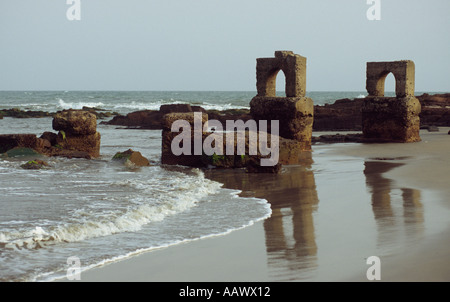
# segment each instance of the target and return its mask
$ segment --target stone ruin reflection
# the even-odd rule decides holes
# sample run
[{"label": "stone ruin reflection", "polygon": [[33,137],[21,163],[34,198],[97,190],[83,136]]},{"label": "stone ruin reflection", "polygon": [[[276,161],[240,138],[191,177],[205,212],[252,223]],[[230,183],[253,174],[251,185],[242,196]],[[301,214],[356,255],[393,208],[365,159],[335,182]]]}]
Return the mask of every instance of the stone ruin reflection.
[{"label": "stone ruin reflection", "polygon": [[[423,206],[421,200],[421,191],[410,188],[400,188],[395,186],[394,182],[390,179],[385,177],[383,174],[395,168],[404,165],[400,163],[373,161],[367,161],[363,164],[365,165],[364,174],[366,178],[366,184],[371,194],[371,201],[372,209],[378,230],[378,246],[389,246],[404,236],[398,234],[404,227],[408,239],[413,240],[419,238],[423,235],[424,227],[424,215]],[[400,214],[401,209],[399,203],[402,199],[402,214]]]},{"label": "stone ruin reflection", "polygon": [[[205,172],[208,178],[225,184],[227,188],[237,189],[243,192],[242,196],[247,196],[266,199],[271,205],[272,215],[263,222],[267,255],[268,266],[284,280],[294,280],[302,275],[305,277],[314,272],[318,265],[316,234],[314,216],[318,208],[319,200],[314,172],[312,169],[313,161],[311,152],[303,152],[300,159],[300,164],[286,167],[287,171],[279,175],[269,174],[258,174],[258,187],[254,183],[254,176],[239,170],[235,170],[224,173],[209,170]],[[280,199],[280,195],[285,196]]]}]

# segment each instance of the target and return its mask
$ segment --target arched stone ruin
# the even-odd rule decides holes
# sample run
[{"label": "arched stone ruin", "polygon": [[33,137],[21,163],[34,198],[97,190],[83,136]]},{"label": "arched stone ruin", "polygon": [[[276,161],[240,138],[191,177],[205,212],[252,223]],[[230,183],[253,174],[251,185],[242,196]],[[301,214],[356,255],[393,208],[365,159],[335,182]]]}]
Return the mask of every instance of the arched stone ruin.
[{"label": "arched stone ruin", "polygon": [[[364,139],[368,140],[384,142],[416,142],[421,140],[419,135],[421,106],[419,100],[414,96],[415,84],[415,66],[413,61],[407,60],[402,61],[382,62],[368,62],[366,72],[366,88],[369,95],[363,100],[362,111],[362,126]],[[395,97],[384,97],[384,87],[386,78],[391,72],[395,78]]]},{"label": "arched stone ruin", "polygon": [[[252,116],[256,121],[263,120],[279,120],[280,136],[289,139],[293,139],[302,143],[302,150],[311,150],[311,145],[313,118],[314,107],[312,99],[305,97],[306,89],[306,58],[296,54],[291,51],[275,51],[275,58],[257,58],[256,77],[257,95],[250,101],[250,112]],[[286,97],[276,97],[276,77],[280,71],[284,72],[286,81],[285,88]]]}]

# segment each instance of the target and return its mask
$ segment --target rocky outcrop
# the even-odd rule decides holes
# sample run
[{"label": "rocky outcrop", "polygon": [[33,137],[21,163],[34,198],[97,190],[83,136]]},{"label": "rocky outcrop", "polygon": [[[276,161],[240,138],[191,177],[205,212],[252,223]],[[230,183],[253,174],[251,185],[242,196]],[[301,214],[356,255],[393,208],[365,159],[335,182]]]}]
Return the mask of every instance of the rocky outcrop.
[{"label": "rocky outcrop", "polygon": [[436,95],[423,94],[416,97],[420,102],[422,106],[422,111],[420,115],[421,125],[426,126],[433,126],[450,127],[450,92],[445,94],[434,94]]},{"label": "rocky outcrop", "polygon": [[[235,131],[225,131],[207,132],[204,125],[210,121],[205,113],[198,113],[196,118],[195,113],[171,113],[165,115],[163,119],[162,146],[162,164],[196,167],[235,168],[245,168],[250,172],[279,173],[283,164],[299,164],[302,159],[303,146],[302,142],[271,135],[265,132]],[[269,152],[261,152],[261,141],[264,137],[268,143],[266,147],[270,148]],[[175,127],[172,132],[172,126],[175,121],[183,121],[182,128]],[[211,151],[205,152],[205,147],[211,147]],[[274,159],[271,163],[262,163],[270,159]],[[274,143],[279,145],[275,149]],[[197,143],[200,148],[196,150]],[[238,153],[238,149],[243,150]]]},{"label": "rocky outcrop", "polygon": [[41,111],[22,110],[17,108],[13,108],[11,109],[4,109],[0,110],[0,116],[2,115],[6,117],[23,118],[38,118],[47,117],[51,117],[55,114],[49,112]]},{"label": "rocky outcrop", "polygon": [[342,134],[336,133],[338,134],[322,135],[315,137],[313,137],[312,140],[313,144],[318,144],[323,143],[327,144],[332,143],[360,143],[365,142],[361,133],[347,134]]},{"label": "rocky outcrop", "polygon": [[49,156],[61,156],[71,158],[92,158],[99,157],[101,136],[96,130],[96,116],[91,113],[80,110],[67,110],[61,112],[56,115],[53,121],[53,126],[55,130],[59,130],[58,134],[51,132],[45,132],[39,138],[34,134],[10,134],[0,135],[0,153],[10,153],[10,150],[23,148],[33,150],[41,154]]},{"label": "rocky outcrop", "polygon": [[[11,109],[4,109],[0,110],[0,120],[3,116],[7,117],[20,118],[38,118],[49,117],[53,117],[59,112],[51,112],[31,110],[22,110],[18,108],[13,108]],[[109,118],[113,116],[120,115],[116,112],[111,112],[107,110],[99,108],[92,107],[88,107],[84,106],[82,109],[83,111],[87,111],[95,115],[99,119]]]},{"label": "rocky outcrop", "polygon": [[146,129],[153,130],[158,130],[162,129],[162,119],[165,114],[172,113],[201,112],[208,114],[209,118],[217,120],[224,124],[226,120],[238,120],[240,119],[245,121],[251,118],[249,109],[230,109],[221,111],[217,110],[206,110],[200,106],[193,106],[189,104],[167,104],[161,106],[159,110],[143,110],[129,113],[125,116],[121,115],[117,115],[109,121],[102,121],[101,124],[109,125],[124,126],[128,128]]},{"label": "rocky outcrop", "polygon": [[132,149],[128,149],[127,151],[121,152],[116,153],[113,158],[114,161],[118,161],[122,162],[125,166],[132,168],[139,167],[150,166],[150,163],[148,159],[144,157],[141,153],[137,151],[133,151]]},{"label": "rocky outcrop", "polygon": [[147,129],[152,130],[156,130],[161,129],[161,120],[163,115],[159,111],[149,110],[140,110],[142,111],[137,111],[129,113],[126,116],[120,115],[115,116],[111,121],[104,121],[100,124],[123,126],[130,128]]},{"label": "rocky outcrop", "polygon": [[[361,111],[363,99],[341,99],[336,101],[332,104],[320,105],[314,105],[314,118],[313,131],[362,131],[362,118]],[[436,95],[423,94],[415,97],[419,100],[422,109],[419,115],[421,127],[432,126],[450,127],[450,93],[447,94],[434,94]]]},{"label": "rocky outcrop", "polygon": [[362,128],[361,123],[362,119],[361,114],[362,99],[347,99],[336,100],[333,104],[317,105],[314,106],[314,116],[313,131],[361,131]]},{"label": "rocky outcrop", "polygon": [[27,148],[35,150],[40,153],[45,153],[46,149],[51,147],[50,142],[44,139],[38,138],[33,134],[4,134],[0,136],[0,153],[5,153],[11,149],[20,148]]}]

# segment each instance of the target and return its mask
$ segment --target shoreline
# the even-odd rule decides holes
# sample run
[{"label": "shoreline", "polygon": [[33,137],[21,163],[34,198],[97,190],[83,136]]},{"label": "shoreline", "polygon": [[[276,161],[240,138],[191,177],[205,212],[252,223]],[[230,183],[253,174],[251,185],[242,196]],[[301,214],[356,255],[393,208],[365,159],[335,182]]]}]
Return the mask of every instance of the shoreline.
[{"label": "shoreline", "polygon": [[[273,212],[271,217],[246,228],[234,231],[226,235],[198,240],[148,252],[83,272],[81,276],[81,282],[114,281],[162,282],[198,282],[325,281],[368,281],[365,274],[368,266],[364,261],[373,252],[381,253],[381,281],[450,281],[450,259],[446,252],[450,248],[448,215],[438,213],[443,209],[449,210],[450,206],[445,197],[450,196],[450,191],[445,181],[450,161],[445,151],[450,145],[450,138],[446,128],[437,133],[421,131],[422,142],[411,144],[332,144],[313,147],[311,167],[290,167],[291,173],[285,173],[277,180],[275,175],[253,175],[232,171],[206,171],[207,177],[220,181],[226,179],[224,188],[241,189],[243,196],[263,197],[271,202]],[[382,212],[366,206],[368,202],[356,205],[345,198],[347,192],[328,192],[324,189],[335,181],[338,187],[340,179],[331,173],[322,173],[316,169],[332,169],[335,161],[338,169],[349,166],[345,172],[349,182],[359,182],[364,186],[359,193],[354,187],[355,200],[379,197],[374,193],[368,197],[366,190],[378,185],[396,193],[383,205]],[[365,180],[360,177],[362,159],[365,160],[367,170],[371,161],[381,162],[389,167],[386,172],[365,172]],[[394,215],[402,198],[396,192],[400,189],[414,197],[417,192],[420,199],[405,199],[407,195],[403,194],[403,215]],[[334,215],[350,221],[345,224],[332,220]],[[298,204],[293,202],[300,193],[303,201]],[[396,224],[396,229],[385,222],[393,219]],[[348,207],[354,207],[357,214],[347,211]],[[336,200],[342,204],[335,205],[329,201]],[[436,222],[428,215],[437,215]],[[387,195],[382,191],[382,203]],[[386,210],[393,210],[391,214],[386,216]],[[274,190],[274,184],[278,185],[279,190]]]}]

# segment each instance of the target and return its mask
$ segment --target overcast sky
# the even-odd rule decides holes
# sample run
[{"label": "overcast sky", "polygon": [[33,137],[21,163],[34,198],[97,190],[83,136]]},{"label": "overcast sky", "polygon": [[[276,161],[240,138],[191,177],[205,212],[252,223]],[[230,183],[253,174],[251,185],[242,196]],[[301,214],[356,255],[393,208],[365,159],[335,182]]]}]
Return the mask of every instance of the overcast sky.
[{"label": "overcast sky", "polygon": [[366,13],[371,6],[364,0],[88,0],[81,0],[81,21],[69,21],[65,13],[72,5],[66,4],[66,0],[0,0],[0,90],[221,90],[256,91],[256,57],[273,57],[276,50],[290,50],[307,58],[307,91],[365,91],[366,61],[414,60],[416,67],[416,91],[450,91],[450,0],[381,0],[380,21],[368,21]]}]

